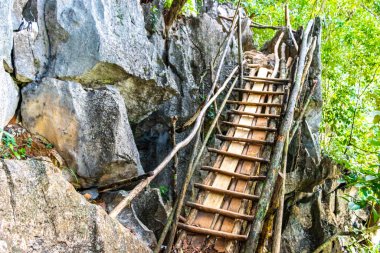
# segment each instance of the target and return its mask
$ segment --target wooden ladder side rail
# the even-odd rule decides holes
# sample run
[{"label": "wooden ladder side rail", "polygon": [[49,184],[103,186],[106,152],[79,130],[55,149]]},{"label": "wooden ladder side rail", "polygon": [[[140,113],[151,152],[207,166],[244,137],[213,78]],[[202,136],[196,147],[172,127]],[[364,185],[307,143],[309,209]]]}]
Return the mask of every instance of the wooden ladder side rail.
[{"label": "wooden ladder side rail", "polygon": [[234,212],[224,209],[214,208],[205,206],[201,204],[190,202],[186,202],[186,206],[197,209],[202,211],[207,212],[223,215],[223,216],[231,218],[244,220],[249,221],[253,221],[254,217],[255,216],[243,214]]},{"label": "wooden ladder side rail", "polygon": [[209,166],[203,166],[202,165],[201,170],[206,171],[217,173],[233,177],[233,178],[238,179],[249,181],[262,181],[266,179],[266,176],[254,176],[242,174],[234,172],[231,172],[223,170]]}]

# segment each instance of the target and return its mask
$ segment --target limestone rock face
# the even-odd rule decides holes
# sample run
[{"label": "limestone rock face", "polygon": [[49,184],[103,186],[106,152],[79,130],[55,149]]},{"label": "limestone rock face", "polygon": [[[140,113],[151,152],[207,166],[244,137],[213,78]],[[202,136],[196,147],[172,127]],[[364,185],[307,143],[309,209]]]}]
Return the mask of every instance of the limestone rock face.
[{"label": "limestone rock face", "polygon": [[[38,60],[34,56],[33,48],[31,48],[31,45],[34,45],[36,33],[25,29],[14,33],[14,56],[15,62],[14,60],[15,76],[18,81],[26,83],[34,81],[38,70],[40,66]],[[33,22],[34,26],[37,24]]]},{"label": "limestone rock face", "polygon": [[0,60],[5,62],[6,67],[10,69],[12,68],[11,53],[12,48],[13,44],[12,21],[12,1],[2,1],[1,5],[0,6],[0,14],[2,22],[1,21],[0,28]]},{"label": "limestone rock face", "polygon": [[18,89],[16,85],[13,81],[11,77],[5,70],[12,72],[12,67],[11,52],[13,44],[12,23],[12,1],[5,1],[0,4],[0,15],[2,20],[0,26],[0,92],[0,128],[3,128],[9,121],[13,116],[17,108],[19,97],[19,93]]},{"label": "limestone rock face", "polygon": [[[157,50],[155,45],[150,42],[145,27],[144,18],[139,1],[114,1],[106,2],[102,1],[72,0],[55,0],[51,1],[39,0],[25,2],[25,0],[15,0],[13,14],[14,27],[23,17],[27,22],[36,21],[32,40],[28,39],[29,31],[15,32],[15,49],[14,61],[16,65],[16,78],[22,82],[38,81],[45,76],[76,81],[89,87],[97,87],[112,84],[119,88],[123,96],[133,122],[138,122],[157,109],[158,105],[178,93],[172,74],[164,63],[162,56]],[[144,103],[139,102],[146,97],[151,98]]]},{"label": "limestone rock face", "polygon": [[5,72],[6,71],[2,68],[2,64],[0,62],[0,128],[3,128],[9,121],[13,116],[14,115],[18,105],[19,97],[19,90],[17,86],[14,82],[9,74]]},{"label": "limestone rock face", "polygon": [[5,253],[22,252],[76,253],[93,252],[147,253],[151,251],[128,230],[115,220],[109,217],[101,207],[88,203],[62,176],[60,171],[50,163],[34,160],[25,161],[3,160],[0,164],[0,198],[1,202],[0,215],[0,251]]},{"label": "limestone rock face", "polygon": [[46,78],[39,84],[30,84],[22,90],[22,102],[21,111],[25,127],[32,132],[43,136],[52,142],[71,168],[77,169],[77,175],[81,178],[80,182],[82,186],[89,186],[95,184],[109,183],[116,179],[133,177],[143,173],[139,160],[139,156],[128,121],[128,117],[124,102],[119,92],[115,88],[106,87],[95,90],[91,89],[84,90],[79,83]]},{"label": "limestone rock face", "polygon": [[[288,199],[286,207],[287,212],[283,224],[285,228],[282,235],[282,252],[291,253],[308,252],[312,252],[320,245],[332,236],[341,231],[345,231],[348,227],[361,227],[363,222],[367,216],[365,211],[350,211],[347,207],[347,201],[342,198],[348,196],[355,196],[357,190],[353,189],[336,189],[339,185],[335,179],[327,179],[324,184],[320,185],[316,191],[308,193],[302,192],[295,193],[294,199]],[[337,240],[324,250],[326,252],[343,252],[340,250],[342,243]],[[335,251],[334,246],[339,250]],[[327,166],[332,166],[325,164]]]}]

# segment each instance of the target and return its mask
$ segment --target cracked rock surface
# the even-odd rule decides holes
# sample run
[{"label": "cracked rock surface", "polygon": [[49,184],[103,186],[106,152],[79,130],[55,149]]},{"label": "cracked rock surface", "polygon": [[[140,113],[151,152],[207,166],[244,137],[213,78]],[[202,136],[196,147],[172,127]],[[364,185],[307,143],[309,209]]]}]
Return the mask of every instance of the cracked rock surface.
[{"label": "cracked rock surface", "polygon": [[151,251],[128,230],[118,222],[109,217],[101,207],[88,203],[62,176],[60,171],[50,163],[36,160],[23,161],[7,160],[1,160],[0,165],[0,214],[0,252],[4,253],[19,252],[79,253],[84,252],[126,252],[143,253]]},{"label": "cracked rock surface", "polygon": [[82,187],[89,187],[93,185],[100,185],[112,182],[121,178],[130,178],[143,173],[138,153],[129,123],[124,101],[117,89],[110,86],[97,89],[85,89],[78,83],[48,78],[44,78],[40,84],[31,83],[22,90],[22,104],[21,109],[24,125],[31,131],[45,137],[54,144],[58,151],[66,161],[69,167],[75,169]]}]

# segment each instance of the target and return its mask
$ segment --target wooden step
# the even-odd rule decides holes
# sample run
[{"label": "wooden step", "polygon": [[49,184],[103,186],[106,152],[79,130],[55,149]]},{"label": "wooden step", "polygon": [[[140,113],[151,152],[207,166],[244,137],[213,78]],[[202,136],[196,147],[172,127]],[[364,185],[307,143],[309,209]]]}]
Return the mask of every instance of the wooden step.
[{"label": "wooden step", "polygon": [[282,115],[270,114],[253,113],[243,111],[235,110],[231,110],[226,112],[228,113],[226,114],[242,115],[258,117],[265,117],[274,118],[278,118]]},{"label": "wooden step", "polygon": [[237,137],[227,136],[218,134],[217,133],[216,138],[223,141],[229,141],[242,142],[251,144],[266,145],[271,145],[275,143],[272,141],[260,140],[245,138],[241,138]]},{"label": "wooden step", "polygon": [[186,205],[189,207],[194,208],[198,210],[210,213],[219,214],[229,218],[240,219],[248,221],[253,221],[254,217],[254,216],[238,213],[223,209],[214,208],[205,206],[197,203],[190,202],[186,202]]},{"label": "wooden step", "polygon": [[260,197],[255,195],[252,195],[240,192],[233,191],[219,188],[198,183],[194,183],[194,187],[200,189],[212,192],[217,193],[223,194],[234,198],[244,199],[253,200],[259,200]]},{"label": "wooden step", "polygon": [[222,121],[222,123],[230,126],[237,127],[246,128],[251,130],[255,130],[270,131],[274,132],[278,130],[275,128],[270,127],[254,126],[244,125],[231,122],[226,121]]},{"label": "wooden step", "polygon": [[212,236],[224,238],[230,240],[236,240],[243,241],[247,240],[247,236],[245,235],[241,235],[229,233],[226,232],[209,229],[188,225],[182,223],[178,223],[178,227],[181,229],[191,232],[199,234],[210,235]]},{"label": "wooden step", "polygon": [[247,161],[256,162],[270,163],[269,162],[269,160],[262,158],[245,155],[233,153],[227,151],[223,151],[213,148],[208,148],[208,151],[214,153],[221,155],[222,155],[239,159]]},{"label": "wooden step", "polygon": [[278,91],[262,91],[246,89],[236,88],[234,88],[233,91],[238,92],[252,94],[269,95],[284,95],[285,93],[286,92]]},{"label": "wooden step", "polygon": [[244,105],[251,106],[264,106],[277,107],[281,107],[284,105],[282,104],[276,103],[272,103],[256,102],[239,101],[237,101],[227,100],[227,103],[230,104]]},{"label": "wooden step", "polygon": [[287,83],[291,81],[288,79],[275,78],[265,77],[257,77],[259,76],[252,77],[248,76],[244,76],[244,79],[250,79],[254,80],[253,79],[265,82],[266,81],[272,81],[276,82]]},{"label": "wooden step", "polygon": [[214,168],[210,166],[202,166],[201,169],[202,170],[217,173],[233,177],[234,178],[249,181],[262,181],[266,179],[266,176],[254,176],[246,175],[228,171],[215,168]]}]

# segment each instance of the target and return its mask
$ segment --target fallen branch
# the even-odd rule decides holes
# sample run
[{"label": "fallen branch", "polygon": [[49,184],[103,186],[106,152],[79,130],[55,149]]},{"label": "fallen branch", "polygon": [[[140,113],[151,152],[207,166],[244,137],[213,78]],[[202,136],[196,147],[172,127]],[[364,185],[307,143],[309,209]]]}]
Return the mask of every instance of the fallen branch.
[{"label": "fallen branch", "polygon": [[[178,154],[175,154],[174,159],[172,170],[173,176],[172,181],[173,179],[173,201],[176,199],[177,195],[177,176],[178,164],[179,160],[178,158]],[[177,116],[173,116],[172,118],[171,139],[173,148],[174,147],[176,146],[176,123],[178,119]]]},{"label": "fallen branch", "polygon": [[284,197],[286,190],[285,188],[286,184],[286,175],[287,159],[289,143],[289,135],[288,135],[285,140],[283,156],[282,160],[282,185],[280,193],[280,196],[279,207],[278,207],[275,221],[273,237],[272,249],[272,253],[279,253],[280,251],[281,245],[282,223],[283,219],[284,201]]},{"label": "fallen branch", "polygon": [[289,136],[290,136],[290,141],[292,140],[295,134],[298,129],[299,126],[305,115],[308,108],[309,104],[311,101],[313,95],[315,91],[316,87],[318,83],[319,82],[314,82],[314,83],[310,91],[309,95],[306,100],[303,106],[303,108],[299,116],[295,121]]},{"label": "fallen branch", "polygon": [[179,150],[188,145],[195,136],[199,129],[201,125],[202,120],[207,110],[213,102],[226,87],[228,83],[232,78],[238,69],[236,66],[223,85],[218,90],[210,99],[202,109],[196,122],[189,136],[175,146],[169,154],[153,171],[153,175],[147,178],[143,181],[138,184],[128,195],[125,199],[124,199],[111,211],[110,216],[115,219],[119,213],[127,206],[129,206],[132,200],[160,173],[167,165]]},{"label": "fallen branch", "polygon": [[298,53],[298,45],[295,39],[291,25],[290,21],[288,5],[287,3],[285,6],[285,17],[286,27],[288,34],[292,40],[295,48]]},{"label": "fallen branch", "polygon": [[[148,172],[148,173],[142,175],[127,179],[124,179],[114,183],[97,187],[98,192],[101,193],[109,191],[113,191],[125,188],[143,180],[150,176],[152,176],[153,173],[152,172]],[[87,189],[78,189],[80,191],[85,190]]]},{"label": "fallen branch", "polygon": [[239,87],[242,88],[243,88],[243,78],[244,74],[243,61],[243,55],[242,38],[242,28],[241,19],[242,17],[240,9],[239,8],[238,15],[238,46],[239,58],[240,76],[240,83]]},{"label": "fallen branch", "polygon": [[275,64],[273,72],[271,75],[271,78],[275,78],[279,70],[280,62],[280,58],[278,53],[280,42],[281,42],[284,35],[284,31],[283,33],[282,31],[275,45],[274,50],[275,60]]},{"label": "fallen branch", "polygon": [[267,212],[269,207],[269,203],[273,194],[274,185],[277,180],[279,170],[281,167],[281,162],[284,146],[285,139],[289,132],[293,121],[296,102],[301,88],[301,82],[303,71],[305,65],[306,55],[308,50],[307,45],[307,41],[313,24],[313,20],[310,20],[304,34],[304,38],[301,46],[297,73],[295,77],[293,88],[290,96],[287,111],[282,122],[272,156],[270,165],[268,169],[267,179],[263,187],[260,199],[257,206],[257,210],[255,220],[251,226],[249,236],[245,246],[244,252],[246,253],[255,252],[257,247],[259,238]]}]

